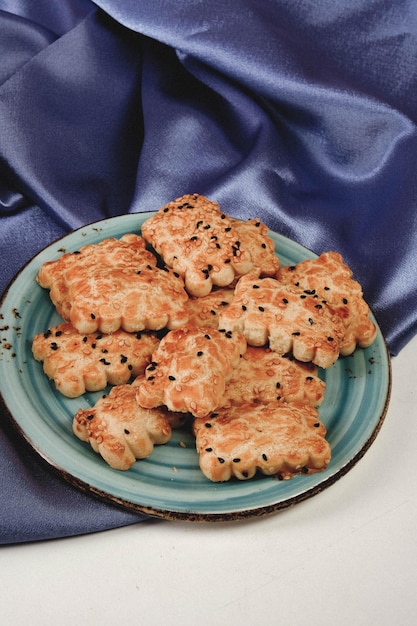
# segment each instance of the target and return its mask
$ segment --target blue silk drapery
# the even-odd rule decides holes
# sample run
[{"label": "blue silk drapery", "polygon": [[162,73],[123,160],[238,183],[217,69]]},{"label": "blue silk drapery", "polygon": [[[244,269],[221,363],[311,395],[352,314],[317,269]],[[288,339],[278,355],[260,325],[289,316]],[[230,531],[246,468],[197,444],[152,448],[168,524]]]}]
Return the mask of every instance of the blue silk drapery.
[{"label": "blue silk drapery", "polygon": [[[109,216],[157,209],[169,200],[188,192],[200,192],[219,202],[225,211],[238,217],[258,216],[270,227],[319,253],[331,249],[340,251],[361,284],[394,355],[417,331],[417,192],[414,172],[417,153],[417,4],[409,1],[365,0],[272,0],[208,1],[62,0],[58,3],[47,0],[0,0],[0,246],[3,263],[0,275],[0,291],[31,256],[54,239],[82,225]],[[93,501],[48,475],[35,459],[25,457],[6,428],[0,435],[4,504],[0,530],[2,543],[85,532],[136,521],[138,517]],[[23,505],[31,514],[20,524]],[[23,492],[23,503],[10,496]]]}]

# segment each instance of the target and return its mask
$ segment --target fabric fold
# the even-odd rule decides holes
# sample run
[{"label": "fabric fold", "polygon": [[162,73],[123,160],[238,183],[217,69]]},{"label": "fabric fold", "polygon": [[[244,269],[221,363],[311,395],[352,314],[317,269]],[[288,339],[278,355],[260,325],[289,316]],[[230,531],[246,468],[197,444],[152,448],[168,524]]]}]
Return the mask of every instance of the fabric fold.
[{"label": "fabric fold", "polygon": [[141,143],[142,128],[140,110],[140,40],[98,12],[87,16],[81,23],[37,54],[3,84],[0,95],[0,120],[5,131],[0,138],[0,154],[9,179],[38,205],[68,229],[112,215],[117,215],[128,211]]}]

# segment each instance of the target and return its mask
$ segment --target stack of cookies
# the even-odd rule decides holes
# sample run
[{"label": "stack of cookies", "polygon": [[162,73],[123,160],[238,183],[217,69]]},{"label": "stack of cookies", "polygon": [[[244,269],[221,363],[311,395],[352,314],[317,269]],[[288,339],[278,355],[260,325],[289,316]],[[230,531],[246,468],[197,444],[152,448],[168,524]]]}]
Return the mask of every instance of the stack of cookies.
[{"label": "stack of cookies", "polygon": [[33,354],[61,394],[74,398],[91,391],[110,389],[91,409],[80,409],[73,418],[74,433],[115,469],[128,470],[136,460],[150,456],[155,445],[167,444],[174,428],[189,428],[194,432],[201,471],[210,481],[247,480],[259,472],[282,479],[323,470],[331,459],[331,450],[318,412],[326,391],[318,369],[331,367],[339,357],[352,354],[357,347],[369,347],[377,333],[361,289],[338,253],[331,251],[293,266],[281,266],[266,226],[259,219],[239,220],[222,213],[218,204],[198,194],[189,194],[167,204],[143,223],[140,235],[129,233],[119,239],[109,238],[42,265],[37,280],[41,287],[49,290],[51,300],[64,322],[34,337]]}]

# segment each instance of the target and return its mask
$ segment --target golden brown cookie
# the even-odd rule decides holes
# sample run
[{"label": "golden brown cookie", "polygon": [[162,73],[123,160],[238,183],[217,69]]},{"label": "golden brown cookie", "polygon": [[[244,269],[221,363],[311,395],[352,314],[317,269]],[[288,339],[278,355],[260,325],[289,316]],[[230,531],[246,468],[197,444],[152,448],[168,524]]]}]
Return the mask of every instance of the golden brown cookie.
[{"label": "golden brown cookie", "polygon": [[175,328],[187,322],[186,302],[188,298],[182,279],[172,271],[156,268],[156,257],[146,250],[144,240],[137,235],[127,234],[119,239],[109,238],[97,244],[91,244],[80,249],[79,253],[67,253],[57,260],[44,264],[40,270],[37,279],[42,287],[50,289],[50,296],[58,311],[66,321],[70,321],[80,333],[91,333],[97,331],[111,333],[121,328],[129,332],[167,328]]},{"label": "golden brown cookie", "polygon": [[318,407],[324,399],[325,383],[317,376],[318,368],[309,363],[302,363],[291,358],[281,356],[267,348],[249,346],[226,384],[225,392],[221,402],[221,406],[246,404],[251,403],[267,403],[275,401],[296,402]]},{"label": "golden brown cookie", "polygon": [[227,408],[219,409],[212,415],[195,419],[193,425],[201,470],[208,479],[215,482],[226,481],[233,476],[240,480],[251,479],[258,471],[267,475],[274,475],[281,479],[289,479],[297,473],[308,474],[326,469],[331,457],[331,449],[325,438],[326,432],[325,427],[318,417],[318,411],[313,407],[294,403],[272,402],[266,405],[253,403]]},{"label": "golden brown cookie", "polygon": [[187,326],[209,326],[217,329],[220,312],[224,310],[232,300],[234,295],[234,290],[226,287],[214,289],[211,293],[206,296],[200,298],[194,297],[190,297],[187,304],[187,308],[189,316]]},{"label": "golden brown cookie", "polygon": [[376,336],[376,327],[370,318],[370,309],[363,297],[362,289],[359,283],[352,279],[352,270],[344,263],[340,253],[330,251],[320,255],[317,259],[303,261],[294,266],[286,266],[281,268],[277,277],[280,282],[291,285],[305,293],[317,295],[320,300],[325,300],[329,308],[341,318],[344,328],[344,336],[340,346],[341,355],[348,355],[353,353],[357,345],[362,348],[370,347]]},{"label": "golden brown cookie", "polygon": [[231,284],[237,276],[243,275],[253,269],[254,265],[249,251],[241,244],[238,233],[234,227],[232,221],[226,214],[221,212],[219,205],[198,194],[189,194],[181,197],[163,207],[142,225],[142,235],[161,256],[166,264],[177,272],[184,278],[186,289],[190,295],[200,297],[208,295],[214,285],[223,287]]},{"label": "golden brown cookie", "polygon": [[268,276],[275,277],[280,265],[279,260],[275,253],[275,248],[273,240],[268,236],[268,227],[258,219],[249,219],[245,221],[232,218],[231,220],[233,228],[237,231],[241,247],[249,251],[254,267],[258,268],[260,276]]},{"label": "golden brown cookie", "polygon": [[128,233],[119,239],[113,238],[107,238],[96,244],[89,244],[72,253],[64,253],[56,260],[47,262],[42,265],[37,276],[37,282],[43,287],[50,290],[50,296],[58,312],[65,320],[69,320],[71,305],[69,298],[69,285],[65,278],[66,272],[78,267],[91,268],[95,271],[100,271],[100,268],[104,274],[109,268],[124,268],[134,272],[143,266],[155,266],[157,261],[155,256],[146,249],[146,243],[143,238],[136,234]]},{"label": "golden brown cookie", "polygon": [[189,412],[195,416],[205,415],[217,407],[225,389],[226,381],[230,376],[246,349],[246,340],[238,333],[223,333],[210,327],[185,327],[169,332],[162,340],[152,356],[152,361],[145,373],[146,380],[138,387],[138,401],[143,407],[148,408],[164,405],[172,412]]},{"label": "golden brown cookie", "polygon": [[219,317],[219,327],[230,331],[242,333],[250,346],[267,346],[281,356],[291,352],[298,361],[311,362],[323,368],[330,367],[339,357],[339,346],[344,334],[343,327],[340,317],[330,310],[324,301],[314,296],[299,292],[296,288],[283,284],[272,278],[257,278],[249,274],[241,278],[236,285],[234,299]]},{"label": "golden brown cookie", "polygon": [[154,446],[167,443],[171,437],[172,431],[165,408],[159,408],[148,410],[139,406],[136,400],[136,394],[137,386],[128,384],[113,387],[108,395],[98,400],[94,407],[78,411],[74,417],[73,424],[73,431],[78,438],[89,443],[95,452],[99,453],[112,468],[120,470],[128,470],[136,460],[146,458],[152,453]]},{"label": "golden brown cookie", "polygon": [[131,378],[143,373],[150,360],[152,353],[160,343],[155,333],[141,333],[133,334],[120,330],[108,335],[97,332],[82,336],[70,323],[62,323],[34,337],[32,348],[34,359],[43,362],[44,373],[54,381],[57,390],[67,397],[77,397],[88,391],[96,391],[104,389],[108,384],[117,385],[127,383]]}]

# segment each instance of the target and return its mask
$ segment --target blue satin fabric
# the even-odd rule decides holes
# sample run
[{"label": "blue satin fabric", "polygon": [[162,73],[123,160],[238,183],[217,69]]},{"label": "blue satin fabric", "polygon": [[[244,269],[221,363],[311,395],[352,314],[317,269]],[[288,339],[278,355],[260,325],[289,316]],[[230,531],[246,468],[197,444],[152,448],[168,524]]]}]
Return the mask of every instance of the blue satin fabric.
[{"label": "blue satin fabric", "polygon": [[[238,217],[258,216],[275,230],[318,252],[331,249],[340,251],[361,284],[394,355],[417,331],[417,188],[414,170],[417,157],[417,4],[404,0],[241,0],[223,1],[85,0],[37,0],[0,0],[0,247],[3,261],[0,276],[0,290],[35,252],[72,229],[107,216],[158,209],[162,204],[184,193],[198,192],[218,201],[226,212]],[[0,541],[9,542],[86,532],[142,519],[96,502],[46,475],[35,459],[26,459],[7,433],[0,432],[2,475],[6,476],[0,502],[17,489],[39,514],[27,532],[19,523],[19,504],[1,507]],[[49,487],[56,509],[51,512]]]}]

